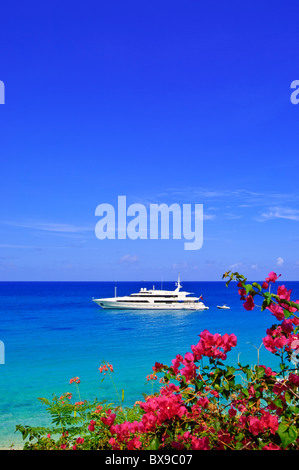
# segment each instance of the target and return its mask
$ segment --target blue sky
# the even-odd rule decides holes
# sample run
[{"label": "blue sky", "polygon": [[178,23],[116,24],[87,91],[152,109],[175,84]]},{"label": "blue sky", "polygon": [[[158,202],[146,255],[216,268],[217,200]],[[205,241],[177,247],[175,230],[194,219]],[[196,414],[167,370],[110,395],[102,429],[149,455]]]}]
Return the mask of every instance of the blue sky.
[{"label": "blue sky", "polygon": [[[238,270],[250,278],[263,279],[271,269],[283,274],[282,280],[299,280],[299,175],[299,106],[291,103],[291,82],[299,78],[298,21],[299,3],[274,1],[252,2],[154,1],[150,2],[89,1],[13,2],[1,6],[0,50],[0,78],[5,84],[5,105],[0,105],[1,205],[0,214],[0,280],[175,280],[179,270],[183,280],[220,280],[223,272],[229,269]],[[126,195],[129,203],[204,204],[204,243],[200,251],[183,250],[183,240],[98,240],[95,236],[95,208],[102,203],[116,204],[119,195]]]}]

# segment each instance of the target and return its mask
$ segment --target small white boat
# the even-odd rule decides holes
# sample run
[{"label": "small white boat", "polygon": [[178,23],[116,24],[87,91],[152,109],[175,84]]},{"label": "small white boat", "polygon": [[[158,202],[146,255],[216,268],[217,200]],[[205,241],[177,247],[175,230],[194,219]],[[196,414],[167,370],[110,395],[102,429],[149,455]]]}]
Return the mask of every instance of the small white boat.
[{"label": "small white boat", "polygon": [[189,297],[190,293],[185,291],[181,291],[180,275],[176,284],[177,288],[173,291],[160,290],[143,288],[137,293],[133,293],[128,296],[118,297],[117,298],[115,289],[115,297],[113,298],[91,299],[102,308],[111,309],[128,309],[175,310],[204,310],[209,308],[202,302],[202,296],[198,297]]},{"label": "small white boat", "polygon": [[230,307],[225,304],[221,306],[217,306],[218,309],[230,309]]}]

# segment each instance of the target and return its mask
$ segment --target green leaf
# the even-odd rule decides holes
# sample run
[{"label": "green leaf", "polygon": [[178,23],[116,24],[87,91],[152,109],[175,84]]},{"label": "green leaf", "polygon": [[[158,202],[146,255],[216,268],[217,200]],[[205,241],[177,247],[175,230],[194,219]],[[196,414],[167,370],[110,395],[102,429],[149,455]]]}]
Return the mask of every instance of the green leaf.
[{"label": "green leaf", "polygon": [[283,403],[281,399],[275,399],[277,400],[273,401],[273,403],[276,407],[281,408],[283,408]]},{"label": "green leaf", "polygon": [[221,425],[219,421],[214,421],[213,424],[213,426],[216,432],[220,431],[221,427]]},{"label": "green leaf", "polygon": [[286,401],[288,404],[291,403],[292,399],[292,396],[289,391],[286,391],[284,396]]},{"label": "green leaf", "polygon": [[252,286],[258,289],[259,291],[260,293],[262,289],[261,285],[255,282],[254,283],[253,281]]},{"label": "green leaf", "polygon": [[252,285],[251,284],[247,284],[245,287],[246,291],[246,295],[247,294],[252,290]]},{"label": "green leaf", "polygon": [[244,373],[246,374],[248,382],[253,376],[253,374],[252,370],[248,368],[244,368]]},{"label": "green leaf", "polygon": [[285,318],[289,318],[289,317],[293,316],[293,313],[288,310],[284,309],[283,311]]},{"label": "green leaf", "polygon": [[244,434],[242,433],[240,433],[236,435],[236,439],[237,441],[241,441],[244,437]]},{"label": "green leaf", "polygon": [[262,367],[258,367],[257,370],[257,378],[262,378],[265,374],[265,369]]},{"label": "green leaf", "polygon": [[50,403],[50,401],[48,399],[40,397],[38,397],[38,400],[42,402],[44,404],[49,405]]},{"label": "green leaf", "polygon": [[150,443],[149,447],[147,448],[150,450],[158,450],[161,443],[158,437],[156,436],[155,436]]},{"label": "green leaf", "polygon": [[266,301],[266,305],[269,306],[272,301],[272,298],[271,293],[267,292],[266,292],[262,295],[264,295]]},{"label": "green leaf", "polygon": [[229,383],[227,381],[223,381],[223,387],[225,390],[229,390],[230,388]]},{"label": "green leaf", "polygon": [[121,401],[123,404],[124,400],[124,389],[122,389],[122,394]]},{"label": "green leaf", "polygon": [[236,369],[234,367],[230,366],[227,367],[227,372],[226,376],[229,376],[234,375]]},{"label": "green leaf", "polygon": [[278,430],[278,434],[281,440],[282,444],[284,448],[286,447],[297,439],[297,431],[296,427],[292,425],[290,426],[289,426],[285,423],[280,423]]}]

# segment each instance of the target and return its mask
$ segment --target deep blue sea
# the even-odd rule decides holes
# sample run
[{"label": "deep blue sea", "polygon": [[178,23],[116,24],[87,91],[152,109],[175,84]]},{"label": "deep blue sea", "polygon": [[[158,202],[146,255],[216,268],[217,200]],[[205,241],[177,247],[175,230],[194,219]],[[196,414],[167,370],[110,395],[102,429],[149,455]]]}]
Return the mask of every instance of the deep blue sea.
[{"label": "deep blue sea", "polygon": [[[92,297],[114,297],[114,282],[0,282],[0,340],[5,344],[5,363],[0,365],[0,447],[5,447],[13,443],[16,447],[22,443],[21,435],[15,432],[15,424],[32,425],[49,425],[49,418],[43,405],[38,401],[38,397],[52,398],[53,394],[60,395],[66,392],[73,392],[74,401],[78,401],[75,386],[68,383],[73,376],[79,376],[81,399],[97,399],[118,402],[117,395],[108,376],[103,382],[98,369],[103,359],[114,365],[114,381],[119,392],[124,388],[126,405],[131,406],[138,400],[143,400],[142,393],[151,393],[151,387],[145,377],[152,372],[152,367],[156,361],[169,364],[175,356],[191,350],[191,345],[197,343],[199,333],[206,328],[213,333],[233,333],[237,335],[238,344],[228,355],[227,363],[236,364],[239,355],[242,364],[253,364],[257,362],[257,349],[261,344],[267,328],[277,320],[268,311],[262,312],[257,308],[249,312],[244,309],[237,292],[237,283],[231,283],[227,289],[225,282],[183,282],[183,289],[198,296],[203,295],[204,302],[210,309],[203,311],[168,311],[104,310],[92,302]],[[117,295],[125,295],[139,291],[141,287],[151,288],[154,283],[157,290],[161,287],[159,282],[118,282]],[[260,353],[260,363],[276,367],[276,358],[262,347]],[[293,289],[292,299],[299,299],[299,282],[285,282],[287,287]],[[163,282],[163,289],[175,289],[174,282]],[[226,303],[230,306],[230,310],[217,310],[217,305]]]}]

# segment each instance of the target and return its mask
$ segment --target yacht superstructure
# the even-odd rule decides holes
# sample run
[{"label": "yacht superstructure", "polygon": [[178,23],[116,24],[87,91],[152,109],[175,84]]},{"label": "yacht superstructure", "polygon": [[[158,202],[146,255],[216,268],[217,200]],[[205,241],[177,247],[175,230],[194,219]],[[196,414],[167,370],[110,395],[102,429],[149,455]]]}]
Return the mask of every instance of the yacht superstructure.
[{"label": "yacht superstructure", "polygon": [[110,309],[128,309],[175,310],[204,310],[210,307],[205,306],[202,300],[202,297],[192,297],[190,293],[185,291],[180,290],[182,287],[180,281],[180,275],[176,284],[176,289],[172,291],[164,290],[156,290],[153,285],[153,289],[141,288],[138,293],[133,293],[127,296],[117,297],[115,292],[115,297],[98,299],[93,299],[93,301],[103,308]]}]

